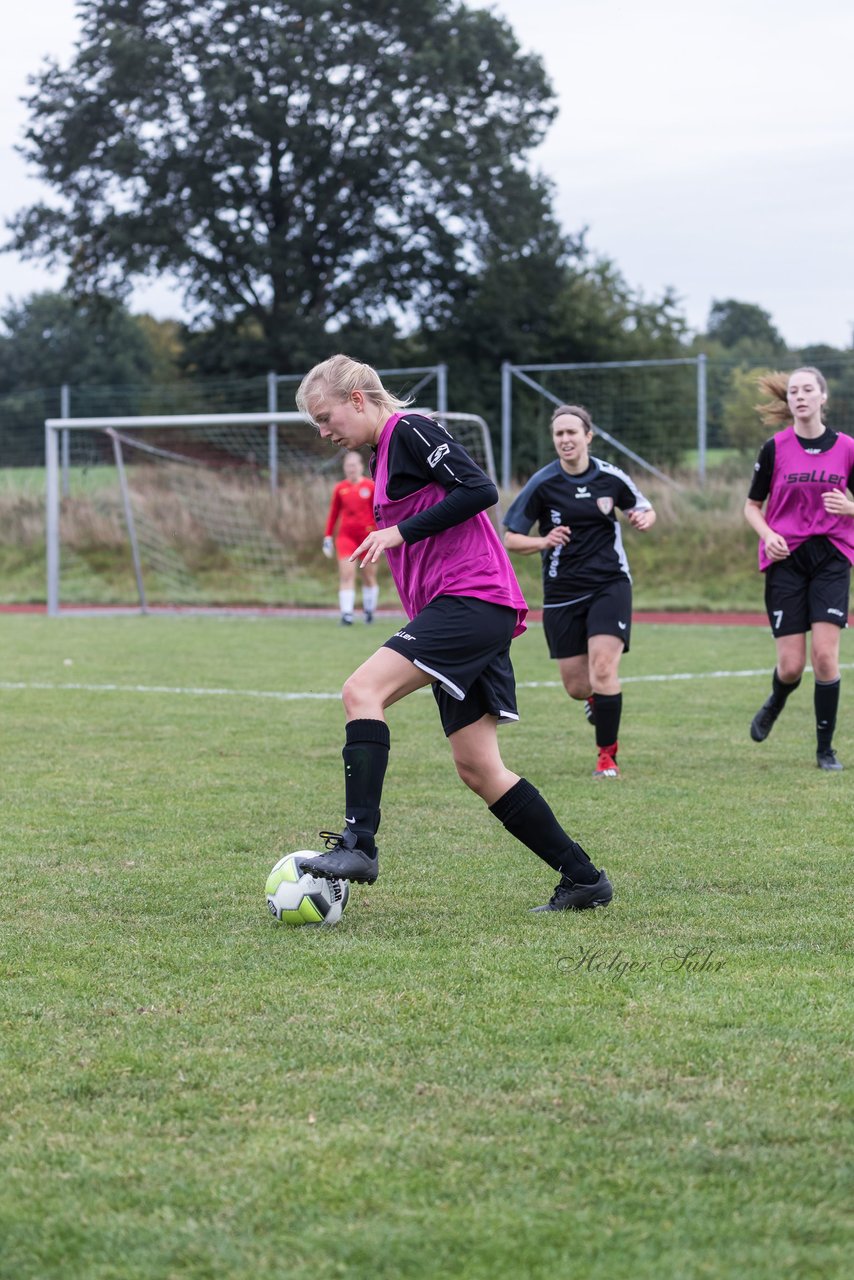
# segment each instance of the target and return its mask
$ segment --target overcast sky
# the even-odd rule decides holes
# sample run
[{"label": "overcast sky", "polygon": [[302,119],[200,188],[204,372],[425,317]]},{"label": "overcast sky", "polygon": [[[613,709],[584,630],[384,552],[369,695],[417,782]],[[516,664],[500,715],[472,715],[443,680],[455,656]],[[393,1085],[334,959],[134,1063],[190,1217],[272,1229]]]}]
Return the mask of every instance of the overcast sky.
[{"label": "overcast sky", "polygon": [[[587,226],[590,247],[614,260],[629,283],[650,299],[672,285],[692,328],[704,329],[712,299],[734,298],[763,306],[791,346],[820,342],[851,347],[854,320],[854,2],[846,0],[717,0],[714,6],[687,0],[490,0],[486,5],[510,22],[524,50],[540,53],[559,97],[560,114],[532,163],[554,181],[557,214],[567,232]],[[0,213],[4,222],[16,209],[46,194],[13,150],[23,130],[26,78],[49,53],[67,62],[77,28],[73,0],[31,0],[6,15],[0,58],[0,146],[3,156]],[[61,285],[62,279],[4,253],[0,258],[0,302]],[[181,297],[160,282],[134,296],[135,310],[149,309],[160,317],[180,315]]]}]

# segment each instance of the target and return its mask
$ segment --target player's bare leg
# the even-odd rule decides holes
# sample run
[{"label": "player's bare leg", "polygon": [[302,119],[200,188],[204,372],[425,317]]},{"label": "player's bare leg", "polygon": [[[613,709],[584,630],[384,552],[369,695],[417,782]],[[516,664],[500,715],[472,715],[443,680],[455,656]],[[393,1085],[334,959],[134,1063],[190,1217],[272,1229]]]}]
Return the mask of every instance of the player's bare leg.
[{"label": "player's bare leg", "polygon": [[352,625],[353,615],[355,600],[355,566],[350,561],[348,557],[339,557],[338,561],[339,581],[339,607],[341,618],[341,625]]},{"label": "player's bare leg", "polygon": [[558,668],[564,688],[570,698],[582,702],[585,715],[591,726],[595,727],[595,698],[590,680],[588,659],[586,653],[569,658],[558,659]]},{"label": "player's bare leg", "polygon": [[519,781],[519,775],[507,769],[502,760],[498,744],[497,721],[495,717],[487,716],[452,734],[449,739],[457,772],[462,781],[489,805],[493,804]]},{"label": "player's bare leg", "polygon": [[377,576],[377,566],[373,564],[366,564],[361,571],[363,612],[365,624],[369,624],[373,622],[378,600],[379,590]]}]

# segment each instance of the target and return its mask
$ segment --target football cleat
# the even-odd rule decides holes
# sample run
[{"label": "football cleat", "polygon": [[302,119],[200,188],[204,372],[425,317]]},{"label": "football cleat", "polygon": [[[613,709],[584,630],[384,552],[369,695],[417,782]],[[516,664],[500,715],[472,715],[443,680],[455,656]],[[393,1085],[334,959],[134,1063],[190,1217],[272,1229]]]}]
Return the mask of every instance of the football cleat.
[{"label": "football cleat", "polygon": [[841,771],[844,767],[837,757],[834,748],[827,748],[829,749],[817,751],[816,760],[818,768],[827,771]]},{"label": "football cleat", "polygon": [[374,883],[378,876],[378,861],[376,849],[371,856],[358,847],[356,833],[348,828],[342,833],[322,831],[318,834],[326,843],[328,852],[322,853],[315,858],[304,859],[304,869],[312,875],[327,879],[339,879],[369,884]]},{"label": "football cleat", "polygon": [[767,738],[783,707],[777,701],[772,694],[763,705],[753,718],[750,728],[750,735],[753,741],[762,742]]},{"label": "football cleat", "polygon": [[364,622],[367,624],[372,624],[374,620],[373,612],[366,610],[364,612]]},{"label": "football cleat", "polygon": [[616,759],[617,743],[610,747],[600,747],[597,765],[593,772],[593,778],[620,778],[620,771]]},{"label": "football cleat", "polygon": [[585,698],[583,706],[585,716],[589,724],[595,727],[596,722],[595,709],[595,695]]},{"label": "football cleat", "polygon": [[532,913],[555,911],[592,909],[606,906],[612,901],[613,889],[605,871],[601,870],[595,884],[578,884],[563,875],[548,903],[531,909]]},{"label": "football cleat", "polygon": [[352,614],[341,614],[340,625],[343,626],[351,626],[353,623],[353,618]]}]

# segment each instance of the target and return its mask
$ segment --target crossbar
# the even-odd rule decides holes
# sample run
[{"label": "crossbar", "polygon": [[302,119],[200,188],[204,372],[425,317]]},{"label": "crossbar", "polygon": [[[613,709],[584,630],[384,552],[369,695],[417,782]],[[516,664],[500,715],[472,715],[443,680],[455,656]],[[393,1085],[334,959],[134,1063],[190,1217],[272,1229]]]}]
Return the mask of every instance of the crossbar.
[{"label": "crossbar", "polygon": [[235,413],[180,415],[167,415],[119,417],[50,418],[44,422],[48,430],[84,429],[105,430],[109,428],[128,429],[139,427],[178,428],[213,425],[255,425],[260,426],[272,423],[301,422],[312,425],[303,414],[296,412],[265,412],[261,413]]}]

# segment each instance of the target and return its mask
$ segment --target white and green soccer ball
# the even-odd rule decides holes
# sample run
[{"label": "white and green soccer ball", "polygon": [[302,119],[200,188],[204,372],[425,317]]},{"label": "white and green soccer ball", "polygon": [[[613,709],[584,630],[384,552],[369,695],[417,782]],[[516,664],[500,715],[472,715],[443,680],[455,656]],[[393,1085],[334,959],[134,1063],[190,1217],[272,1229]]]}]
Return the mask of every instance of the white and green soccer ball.
[{"label": "white and green soccer ball", "polygon": [[302,850],[284,856],[274,865],[266,880],[265,891],[268,909],[278,922],[291,926],[336,924],[340,919],[349,898],[349,882],[337,879],[329,880],[302,872],[302,859],[318,857],[315,851]]}]

